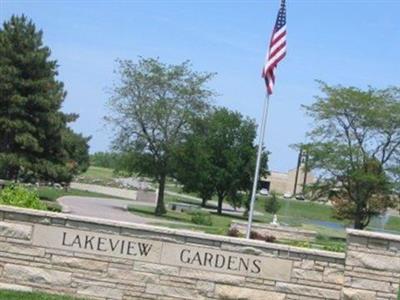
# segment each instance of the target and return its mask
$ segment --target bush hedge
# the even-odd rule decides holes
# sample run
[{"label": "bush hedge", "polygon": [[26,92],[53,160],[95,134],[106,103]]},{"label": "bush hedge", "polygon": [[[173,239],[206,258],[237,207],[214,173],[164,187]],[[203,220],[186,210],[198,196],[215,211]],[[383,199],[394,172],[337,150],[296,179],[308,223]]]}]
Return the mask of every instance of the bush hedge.
[{"label": "bush hedge", "polygon": [[200,225],[212,226],[212,219],[209,213],[207,212],[199,211],[195,211],[191,213],[191,222],[195,224]]},{"label": "bush hedge", "polygon": [[47,206],[41,201],[37,192],[32,190],[29,190],[21,186],[17,185],[10,185],[2,190],[0,193],[0,204],[4,205],[8,205],[27,208],[43,210],[47,210]]}]

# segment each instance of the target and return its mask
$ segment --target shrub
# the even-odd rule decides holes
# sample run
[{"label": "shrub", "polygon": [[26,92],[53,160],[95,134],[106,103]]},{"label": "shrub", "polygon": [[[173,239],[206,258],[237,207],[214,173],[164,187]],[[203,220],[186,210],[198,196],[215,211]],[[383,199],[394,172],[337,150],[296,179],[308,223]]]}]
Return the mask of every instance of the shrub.
[{"label": "shrub", "polygon": [[292,240],[287,240],[286,239],[285,244],[287,244],[291,246],[299,247],[304,248],[311,248],[312,246],[310,242],[308,241]]},{"label": "shrub", "polygon": [[345,252],[346,250],[346,245],[344,244],[325,244],[327,245],[322,245],[322,249],[327,251],[336,252]]},{"label": "shrub", "polygon": [[271,192],[269,196],[266,198],[265,203],[265,208],[266,212],[273,214],[276,214],[279,210],[281,206],[281,203],[280,203],[277,195],[276,192]]},{"label": "shrub", "polygon": [[47,210],[46,205],[42,203],[37,193],[37,192],[29,190],[21,186],[15,185],[11,185],[0,192],[0,204],[28,208],[44,210]]},{"label": "shrub", "polygon": [[211,226],[212,224],[212,220],[210,214],[207,212],[199,211],[195,211],[191,213],[191,222],[195,224],[202,225]]},{"label": "shrub", "polygon": [[272,243],[276,241],[276,237],[272,235],[266,235],[264,239],[266,243],[267,242]]},{"label": "shrub", "polygon": [[229,228],[229,229],[227,233],[228,236],[233,237],[240,237],[244,236],[242,235],[237,227],[233,227]]},{"label": "shrub", "polygon": [[265,239],[264,235],[263,235],[260,233],[256,231],[251,231],[250,234],[250,239],[259,240],[263,240]]},{"label": "shrub", "polygon": [[256,231],[251,231],[250,235],[250,239],[259,240],[271,243],[275,242],[276,240],[275,236],[269,235],[265,235]]}]

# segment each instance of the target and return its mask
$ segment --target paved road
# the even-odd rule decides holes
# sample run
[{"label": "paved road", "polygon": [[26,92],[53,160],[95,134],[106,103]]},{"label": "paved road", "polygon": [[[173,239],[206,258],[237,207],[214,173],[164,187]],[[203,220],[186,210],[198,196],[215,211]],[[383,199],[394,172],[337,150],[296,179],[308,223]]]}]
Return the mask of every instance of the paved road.
[{"label": "paved road", "polygon": [[[108,187],[98,185],[77,183],[71,183],[71,187],[76,189],[94,192],[100,193],[108,195],[113,196],[135,200],[137,200],[137,191],[125,189]],[[242,216],[245,208],[239,208],[235,211],[232,206],[225,202],[224,201],[223,208],[224,212],[229,214],[238,216]],[[165,194],[182,198],[184,198],[201,202],[200,198],[192,196],[165,190]],[[134,203],[155,206],[156,203],[153,201],[145,203],[134,201]],[[217,206],[217,201],[208,201],[208,203]],[[214,209],[205,209],[211,212],[216,210]],[[255,212],[255,215],[260,215],[260,212]]]},{"label": "paved road", "polygon": [[112,196],[129,199],[136,200],[137,194],[136,190],[131,190],[118,188],[108,187],[99,185],[87,184],[72,182],[70,186],[75,189],[93,192],[95,192],[107,195]]},{"label": "paved road", "polygon": [[[77,196],[63,196],[56,201],[63,207],[63,211],[69,213],[76,215],[107,219],[117,221],[140,223],[142,224],[160,221],[155,219],[138,216],[131,213],[126,210],[127,205],[134,202],[127,200],[122,200],[107,198],[81,197]],[[148,203],[144,203],[138,202],[138,204],[149,205]]]},{"label": "paved road", "polygon": [[[99,185],[91,184],[87,184],[72,182],[71,184],[71,188],[93,192],[101,193],[107,195],[117,197],[130,199],[135,200],[137,199],[137,191],[133,190],[118,188],[108,187]],[[165,190],[165,194],[182,198],[184,198],[201,202],[201,199],[197,197],[174,192]],[[234,211],[233,207],[227,203],[223,203],[223,209],[226,211]],[[211,204],[217,205],[217,201],[207,201]],[[239,209],[235,212],[243,212],[243,209]]]},{"label": "paved road", "polygon": [[[120,221],[145,224],[146,223],[160,223],[160,221],[164,223],[178,223],[180,222],[162,221],[160,219],[143,217],[132,214],[126,210],[127,205],[132,204],[137,204],[155,207],[155,201],[150,199],[146,202],[141,201],[137,201],[137,192],[132,190],[108,187],[98,185],[77,183],[71,183],[71,188],[110,195],[110,198],[85,197],[75,196],[65,196],[58,199],[58,203],[63,207],[63,211],[76,215],[92,217]],[[243,209],[239,209],[235,212],[229,204],[225,203],[223,205],[224,211],[234,215],[243,215]],[[165,191],[167,194],[184,198],[201,201],[201,199],[188,195],[181,194],[170,191]],[[132,199],[133,200],[127,200],[113,199],[111,196]],[[211,201],[210,202],[216,205],[217,204]]]}]

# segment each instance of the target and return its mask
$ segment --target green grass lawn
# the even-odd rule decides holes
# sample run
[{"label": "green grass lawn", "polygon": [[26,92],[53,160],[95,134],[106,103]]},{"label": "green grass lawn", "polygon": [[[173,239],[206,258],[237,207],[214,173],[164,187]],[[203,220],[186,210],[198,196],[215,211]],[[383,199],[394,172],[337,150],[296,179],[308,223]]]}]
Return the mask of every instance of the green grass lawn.
[{"label": "green grass lawn", "polygon": [[393,216],[391,217],[390,217],[388,222],[385,227],[386,230],[399,231],[400,231],[400,217],[397,217]]},{"label": "green grass lawn", "polygon": [[81,174],[78,176],[94,179],[111,179],[115,177],[115,175],[112,169],[100,167],[90,166],[86,172],[82,174]]},{"label": "green grass lawn", "polygon": [[[192,216],[189,212],[180,212],[172,211],[168,209],[166,214],[157,219],[161,221],[163,220],[167,221],[180,222],[178,223],[164,223],[155,221],[151,225],[165,226],[171,228],[184,229],[189,230],[200,231],[212,234],[227,235],[232,220],[247,221],[247,218],[239,216],[226,215],[226,214],[219,215],[215,213],[210,213],[212,224],[208,226],[204,225],[199,225],[193,224],[191,220]],[[335,232],[321,231],[316,241],[311,243],[309,242],[285,241],[278,241],[281,243],[300,247],[313,248],[332,251],[341,252],[345,250],[345,232],[339,233]],[[154,208],[152,207],[137,205],[131,205],[128,210],[135,214],[146,217],[154,217]],[[265,221],[265,216],[255,218],[255,223],[261,222]],[[315,230],[317,228],[307,228]],[[273,219],[271,215],[269,219]]]},{"label": "green grass lawn", "polygon": [[[293,245],[316,248],[334,251],[343,251],[345,246],[345,241],[346,233],[344,228],[346,222],[335,219],[331,207],[327,205],[311,202],[284,199],[280,199],[281,204],[281,208],[278,214],[278,221],[283,224],[317,232],[319,239],[316,243],[309,244],[294,243]],[[211,213],[212,222],[212,226],[201,226],[191,223],[191,214],[172,211],[168,210],[168,213],[160,218],[152,224],[173,228],[195,230],[213,234],[226,235],[232,220],[247,221],[247,218],[225,214],[220,216],[215,213]],[[272,221],[273,216],[264,210],[265,197],[258,197],[256,202],[255,209],[263,215],[255,217],[255,222],[268,223]],[[165,200],[166,204],[173,202],[179,202],[196,205],[200,206],[200,201],[195,199],[188,199],[181,196],[175,196],[165,195]],[[154,217],[154,208],[135,205],[131,211],[136,214],[146,217]],[[400,217],[391,217],[386,225],[385,229],[391,231],[400,232]],[[337,224],[337,227],[330,227],[325,225],[324,222],[334,225]],[[179,222],[180,223],[163,223],[163,220]],[[211,203],[208,208],[216,208]]]},{"label": "green grass lawn", "polygon": [[[280,205],[281,203],[281,208],[278,213],[279,216],[288,216],[292,219],[305,219],[325,221],[334,222],[341,222],[332,217],[332,209],[330,206],[318,203],[306,201],[291,200],[285,199],[279,199]],[[177,196],[173,196],[165,195],[165,202],[182,202],[190,204],[200,204],[199,200],[185,198],[182,194],[182,197]],[[262,196],[256,197],[255,210],[264,213],[264,203],[266,198]],[[172,186],[168,186],[167,189],[176,192],[180,191],[179,187],[172,188]],[[195,195],[189,194],[192,196],[197,196]]]},{"label": "green grass lawn", "polygon": [[[334,218],[333,219],[333,214],[332,207],[327,205],[313,202],[285,199],[279,199],[281,207],[278,213],[278,216],[290,216],[291,219],[303,219],[324,221],[333,222],[341,222]],[[257,200],[255,204],[255,209],[261,212],[265,211],[264,208],[265,197],[257,197]]]},{"label": "green grass lawn", "polygon": [[[226,235],[227,232],[230,225],[231,219],[227,217],[214,215],[211,216],[213,224],[212,226],[201,226],[191,223],[191,215],[188,213],[184,213],[168,210],[166,214],[161,217],[156,218],[162,221],[166,221],[181,222],[179,223],[164,223],[155,221],[152,225],[159,225],[166,226],[171,228],[188,229],[197,231],[201,231],[214,234]],[[137,215],[145,217],[154,217],[154,208],[152,207],[137,205],[133,205],[129,207],[129,211]]]},{"label": "green grass lawn", "polygon": [[[226,235],[232,221],[232,220],[243,221],[247,221],[247,218],[243,216],[234,216],[227,214],[218,215],[217,213],[211,213],[212,226],[200,226],[196,225],[191,222],[191,216],[189,213],[172,211],[168,209],[167,214],[159,218],[160,221],[167,220],[167,221],[182,222],[179,224],[171,224],[159,222],[154,222],[153,225],[161,225],[173,228],[191,229],[214,234]],[[298,219],[294,221],[291,216],[280,216],[279,221],[283,223],[290,222],[292,226],[295,225],[304,229],[317,231],[320,235],[335,239],[341,239],[345,238],[345,231],[332,229],[312,224],[303,223]],[[154,213],[154,208],[152,207],[137,205],[132,205],[130,210],[131,212],[141,216],[155,218]],[[254,219],[255,223],[268,223],[272,221],[273,215],[265,213],[261,216],[256,216]],[[168,196],[166,198],[167,202],[174,200],[175,202],[179,202],[179,198]],[[196,201],[184,201],[185,203],[189,202],[193,204]]]},{"label": "green grass lawn", "polygon": [[[332,207],[325,205],[311,202],[307,202],[294,200],[280,199],[281,205],[281,209],[278,214],[281,220],[291,225],[301,226],[304,222],[304,220],[317,220],[342,223],[332,217]],[[87,172],[81,175],[82,177],[94,179],[112,179],[114,176],[112,169],[97,167],[90,167]],[[165,195],[165,203],[174,202],[182,202],[190,204],[199,205],[200,201],[199,200],[189,199],[184,197]],[[264,205],[265,197],[258,197],[255,206],[255,210],[264,213]],[[183,193],[180,186],[171,182],[167,184],[166,190],[178,193]],[[266,213],[263,221],[268,222],[272,221],[272,216]],[[210,204],[208,208],[216,208],[214,204]],[[188,196],[198,196],[193,193],[189,193]],[[214,196],[212,200],[217,200]]]},{"label": "green grass lawn", "polygon": [[[311,220],[315,220],[342,223],[336,219],[332,215],[332,208],[326,205],[312,202],[308,202],[293,200],[280,199],[281,207],[278,213],[278,217],[285,219],[289,224],[298,225],[303,224],[305,219]],[[189,204],[200,205],[201,202],[198,200],[185,198],[185,197],[165,195],[165,203],[176,202],[180,202]],[[255,205],[255,210],[265,214],[265,221],[271,221],[273,216],[265,212],[264,205],[265,197],[257,197]],[[207,206],[210,208],[217,208],[211,203]]]},{"label": "green grass lawn", "polygon": [[68,189],[68,191],[67,191],[63,189],[58,189],[51,187],[39,187],[38,190],[39,197],[43,200],[52,201],[54,201],[59,198],[63,196],[76,196],[89,197],[110,198],[117,198],[115,197],[99,193],[92,192],[79,190],[75,189]]},{"label": "green grass lawn", "polygon": [[[314,230],[323,235],[327,235],[333,237],[345,237],[345,232],[344,227],[350,224],[349,222],[336,219],[333,216],[333,210],[331,206],[314,202],[284,199],[279,199],[281,207],[278,213],[278,219],[280,223],[311,230]],[[258,196],[255,205],[255,211],[263,214],[263,217],[259,218],[260,222],[268,223],[272,221],[273,216],[265,211],[264,206],[265,197],[261,196]],[[178,202],[196,205],[200,205],[200,200],[184,198],[184,195],[180,196],[175,196],[165,195],[165,201],[167,204],[171,202]],[[384,229],[388,231],[400,232],[400,217],[391,216]],[[324,226],[324,222],[334,225],[337,224],[337,228],[331,228]],[[207,207],[213,209],[217,209],[214,203],[209,202]],[[375,224],[371,223],[371,227]]]},{"label": "green grass lawn", "polygon": [[[175,184],[167,184],[166,186],[166,190],[177,193],[183,193],[182,188],[179,186]],[[194,196],[196,196],[195,194]]]},{"label": "green grass lawn", "polygon": [[0,299],[3,300],[79,300],[83,300],[83,298],[78,298],[67,296],[58,295],[54,295],[43,293],[37,293],[13,291],[5,290],[0,290]]},{"label": "green grass lawn", "polygon": [[119,187],[119,184],[115,180],[116,178],[123,177],[129,177],[129,175],[123,172],[115,173],[113,169],[100,167],[90,166],[87,171],[75,177],[73,181],[82,183],[99,185],[113,187]]}]

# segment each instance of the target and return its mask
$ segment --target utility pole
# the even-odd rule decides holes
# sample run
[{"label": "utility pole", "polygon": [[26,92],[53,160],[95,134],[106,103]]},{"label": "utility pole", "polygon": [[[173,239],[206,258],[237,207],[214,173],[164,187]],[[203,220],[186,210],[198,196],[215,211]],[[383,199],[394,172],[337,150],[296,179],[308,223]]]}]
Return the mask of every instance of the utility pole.
[{"label": "utility pole", "polygon": [[305,156],[304,173],[304,179],[303,181],[302,192],[304,196],[305,190],[305,188],[307,183],[308,167],[308,160],[309,158],[308,153],[309,152],[305,151]]},{"label": "utility pole", "polygon": [[293,192],[293,196],[295,196],[297,192],[297,186],[299,171],[301,163],[301,161],[303,150],[304,149],[300,148],[300,152],[299,153],[297,165],[295,179]]}]

